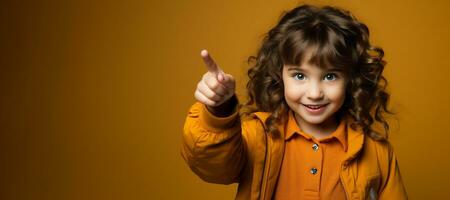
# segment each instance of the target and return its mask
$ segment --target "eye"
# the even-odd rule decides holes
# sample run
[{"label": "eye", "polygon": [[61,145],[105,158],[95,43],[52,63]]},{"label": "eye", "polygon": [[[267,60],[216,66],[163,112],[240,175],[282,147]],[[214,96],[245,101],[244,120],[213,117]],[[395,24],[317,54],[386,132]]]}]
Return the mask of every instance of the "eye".
[{"label": "eye", "polygon": [[294,76],[293,77],[298,80],[304,80],[305,78],[306,77],[302,74],[300,73],[296,73],[292,75]]},{"label": "eye", "polygon": [[324,78],[327,80],[331,81],[337,79],[337,75],[333,73],[328,73],[330,74],[327,74]]}]

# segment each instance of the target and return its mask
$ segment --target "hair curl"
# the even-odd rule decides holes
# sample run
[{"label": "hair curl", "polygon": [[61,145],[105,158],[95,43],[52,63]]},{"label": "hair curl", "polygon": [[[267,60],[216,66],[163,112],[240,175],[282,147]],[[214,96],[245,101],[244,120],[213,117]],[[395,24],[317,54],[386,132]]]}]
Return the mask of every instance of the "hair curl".
[{"label": "hair curl", "polygon": [[[306,49],[314,49],[313,53],[309,62],[313,62],[318,66],[323,67],[331,65],[342,68],[346,72],[348,79],[344,104],[337,113],[338,118],[348,114],[354,119],[351,128],[355,129],[360,126],[365,134],[376,140],[384,140],[388,138],[389,126],[382,113],[395,114],[388,110],[387,106],[390,95],[386,91],[387,81],[382,74],[386,62],[383,60],[384,52],[381,48],[373,46],[369,43],[369,30],[366,25],[360,22],[348,11],[330,6],[318,7],[306,4],[295,8],[283,14],[279,23],[266,34],[261,47],[256,56],[250,56],[248,62],[253,65],[248,71],[249,80],[247,86],[249,99],[243,106],[243,116],[247,116],[256,111],[270,112],[269,116],[265,123],[266,131],[276,137],[282,136],[276,127],[287,120],[287,113],[289,109],[284,97],[284,87],[282,77],[283,64],[300,64]],[[383,126],[385,135],[377,131],[372,126],[375,121],[380,122]]]}]

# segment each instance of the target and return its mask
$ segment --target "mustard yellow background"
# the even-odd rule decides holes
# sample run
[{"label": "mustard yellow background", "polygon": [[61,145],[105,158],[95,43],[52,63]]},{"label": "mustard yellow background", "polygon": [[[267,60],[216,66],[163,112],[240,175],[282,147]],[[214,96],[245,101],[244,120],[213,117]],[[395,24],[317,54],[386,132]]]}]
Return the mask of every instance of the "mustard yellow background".
[{"label": "mustard yellow background", "polygon": [[[263,36],[278,20],[282,12],[299,5],[300,1],[277,0],[267,1],[208,1],[204,0],[178,1],[131,1],[43,0],[39,1],[1,1],[0,6],[0,70],[0,199],[44,199],[48,200],[71,199],[233,199],[238,185],[216,185],[203,182],[193,174],[180,156],[182,127],[189,107],[195,100],[193,94],[197,83],[206,69],[200,57],[200,49],[207,49],[226,72],[234,75],[238,81],[237,94],[244,100],[248,56],[255,54]],[[389,81],[388,90],[392,93],[390,107],[399,114],[392,121],[392,137],[402,176],[411,199],[444,199],[450,196],[450,147],[447,143],[450,139],[450,90],[450,22],[450,3],[446,1],[401,1],[335,0],[331,1],[305,1],[319,5],[330,4],[347,9],[369,26],[372,44],[384,48],[387,62],[385,74]]]}]

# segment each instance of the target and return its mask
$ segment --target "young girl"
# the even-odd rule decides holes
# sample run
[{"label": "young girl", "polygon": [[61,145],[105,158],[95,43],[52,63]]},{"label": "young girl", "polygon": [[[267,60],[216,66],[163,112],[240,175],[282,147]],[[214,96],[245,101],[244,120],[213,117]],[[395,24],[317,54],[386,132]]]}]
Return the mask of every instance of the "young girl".
[{"label": "young girl", "polygon": [[[382,49],[372,46],[369,42],[369,31],[366,25],[360,22],[347,11],[329,6],[319,7],[303,5],[284,14],[278,24],[268,32],[256,57],[249,57],[255,63],[248,73],[250,79],[247,85],[249,100],[244,105],[240,105],[235,94],[235,82],[232,76],[223,72],[204,49],[201,54],[208,69],[199,83],[194,95],[198,101],[191,107],[185,122],[181,154],[193,172],[206,182],[224,184],[239,183],[236,199],[392,199],[399,200],[407,197],[393,148],[387,139],[389,126],[382,114],[386,113],[393,114],[386,108],[390,96],[385,90],[387,82],[382,74],[385,63]],[[374,128],[375,122],[384,126],[383,132]]]}]

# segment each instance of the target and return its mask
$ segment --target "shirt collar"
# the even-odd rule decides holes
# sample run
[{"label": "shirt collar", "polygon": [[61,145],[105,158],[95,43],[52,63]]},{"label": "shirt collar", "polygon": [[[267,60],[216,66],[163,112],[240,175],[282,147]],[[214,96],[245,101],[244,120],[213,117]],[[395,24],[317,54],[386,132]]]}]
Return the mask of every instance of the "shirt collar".
[{"label": "shirt collar", "polygon": [[[345,152],[346,152],[348,147],[347,144],[347,132],[346,119],[344,116],[340,121],[340,122],[336,130],[328,136],[319,140],[320,142],[324,141],[322,142],[328,141],[334,138],[335,138],[341,143],[343,147]],[[295,133],[299,134],[308,139],[312,139],[310,135],[304,133],[299,127],[296,121],[293,112],[295,111],[290,110],[289,113],[288,121],[285,133],[285,141],[289,140]]]}]

